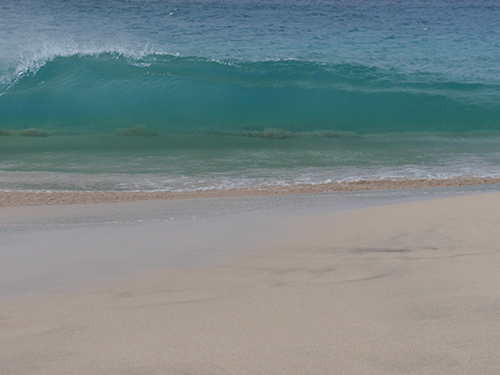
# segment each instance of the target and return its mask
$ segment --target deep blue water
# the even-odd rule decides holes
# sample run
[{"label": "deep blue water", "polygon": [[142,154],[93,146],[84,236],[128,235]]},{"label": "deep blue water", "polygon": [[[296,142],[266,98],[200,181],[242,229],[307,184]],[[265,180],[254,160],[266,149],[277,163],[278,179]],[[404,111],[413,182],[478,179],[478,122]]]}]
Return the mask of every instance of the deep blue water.
[{"label": "deep blue water", "polygon": [[58,189],[171,190],[334,181],[348,179],[477,176],[500,176],[500,4],[496,1],[205,1],[93,1],[5,0],[0,3],[0,118],[0,140],[0,189]]}]

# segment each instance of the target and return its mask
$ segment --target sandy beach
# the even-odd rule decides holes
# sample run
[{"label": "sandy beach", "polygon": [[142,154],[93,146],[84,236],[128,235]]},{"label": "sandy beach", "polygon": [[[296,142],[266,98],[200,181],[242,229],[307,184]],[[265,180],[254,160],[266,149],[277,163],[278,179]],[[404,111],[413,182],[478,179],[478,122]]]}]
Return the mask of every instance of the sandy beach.
[{"label": "sandy beach", "polygon": [[[154,202],[111,204],[22,207],[4,207],[0,211],[4,257],[7,253],[13,280],[31,257],[38,257],[32,270],[47,262],[46,273],[58,261],[72,271],[46,283],[46,292],[18,299],[4,299],[0,304],[0,374],[373,374],[496,374],[500,349],[500,249],[500,192],[457,197],[408,201],[394,200],[376,207],[362,207],[337,201],[330,204],[327,196],[307,196],[298,204],[272,207],[281,197],[249,197],[178,201],[166,207]],[[55,288],[76,276],[69,263],[91,258],[93,250],[98,257],[109,252],[127,259],[125,270],[134,265],[143,270],[135,275],[68,290]],[[11,293],[46,282],[41,273],[29,282],[20,279]],[[99,268],[99,277],[112,271],[105,265],[83,267],[86,273]],[[52,259],[36,252],[46,248]],[[161,262],[169,251],[171,261]],[[70,216],[74,225],[66,225]]]},{"label": "sandy beach", "polygon": [[8,0],[0,2],[0,375],[498,375],[500,364],[500,0],[378,1],[319,1],[303,0],[243,1],[111,0],[101,1]]}]

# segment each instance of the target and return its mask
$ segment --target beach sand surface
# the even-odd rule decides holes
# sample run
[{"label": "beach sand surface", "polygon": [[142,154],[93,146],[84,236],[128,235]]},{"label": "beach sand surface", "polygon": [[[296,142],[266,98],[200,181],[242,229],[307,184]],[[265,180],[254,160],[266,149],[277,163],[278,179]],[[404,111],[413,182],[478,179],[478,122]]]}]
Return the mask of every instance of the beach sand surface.
[{"label": "beach sand surface", "polygon": [[285,223],[289,231],[219,264],[203,267],[158,269],[145,276],[118,282],[85,291],[2,302],[0,306],[0,374],[193,374],[497,374],[500,359],[500,192],[340,212],[297,215]]}]

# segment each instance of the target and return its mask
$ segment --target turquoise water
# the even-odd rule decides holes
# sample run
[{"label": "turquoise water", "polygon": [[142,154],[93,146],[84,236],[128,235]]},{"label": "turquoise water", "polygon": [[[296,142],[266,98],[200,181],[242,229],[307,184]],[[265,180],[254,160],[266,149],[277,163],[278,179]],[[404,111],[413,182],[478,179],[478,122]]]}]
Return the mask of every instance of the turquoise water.
[{"label": "turquoise water", "polygon": [[4,1],[0,4],[0,189],[127,190],[188,190],[389,178],[443,178],[463,176],[500,176],[500,5],[495,1],[315,1],[69,1]]}]

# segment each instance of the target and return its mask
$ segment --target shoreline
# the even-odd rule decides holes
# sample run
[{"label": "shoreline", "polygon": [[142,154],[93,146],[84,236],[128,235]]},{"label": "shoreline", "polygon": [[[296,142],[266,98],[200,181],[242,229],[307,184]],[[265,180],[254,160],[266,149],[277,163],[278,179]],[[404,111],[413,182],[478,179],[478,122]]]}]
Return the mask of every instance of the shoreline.
[{"label": "shoreline", "polygon": [[54,205],[105,203],[132,202],[137,201],[165,200],[234,197],[294,194],[311,194],[341,192],[350,192],[384,190],[411,189],[441,187],[447,187],[500,184],[500,178],[484,177],[460,177],[449,179],[427,179],[383,180],[363,180],[339,183],[303,184],[292,186],[276,186],[257,188],[249,188],[179,192],[157,191],[159,192],[109,191],[0,191],[0,207]]}]

